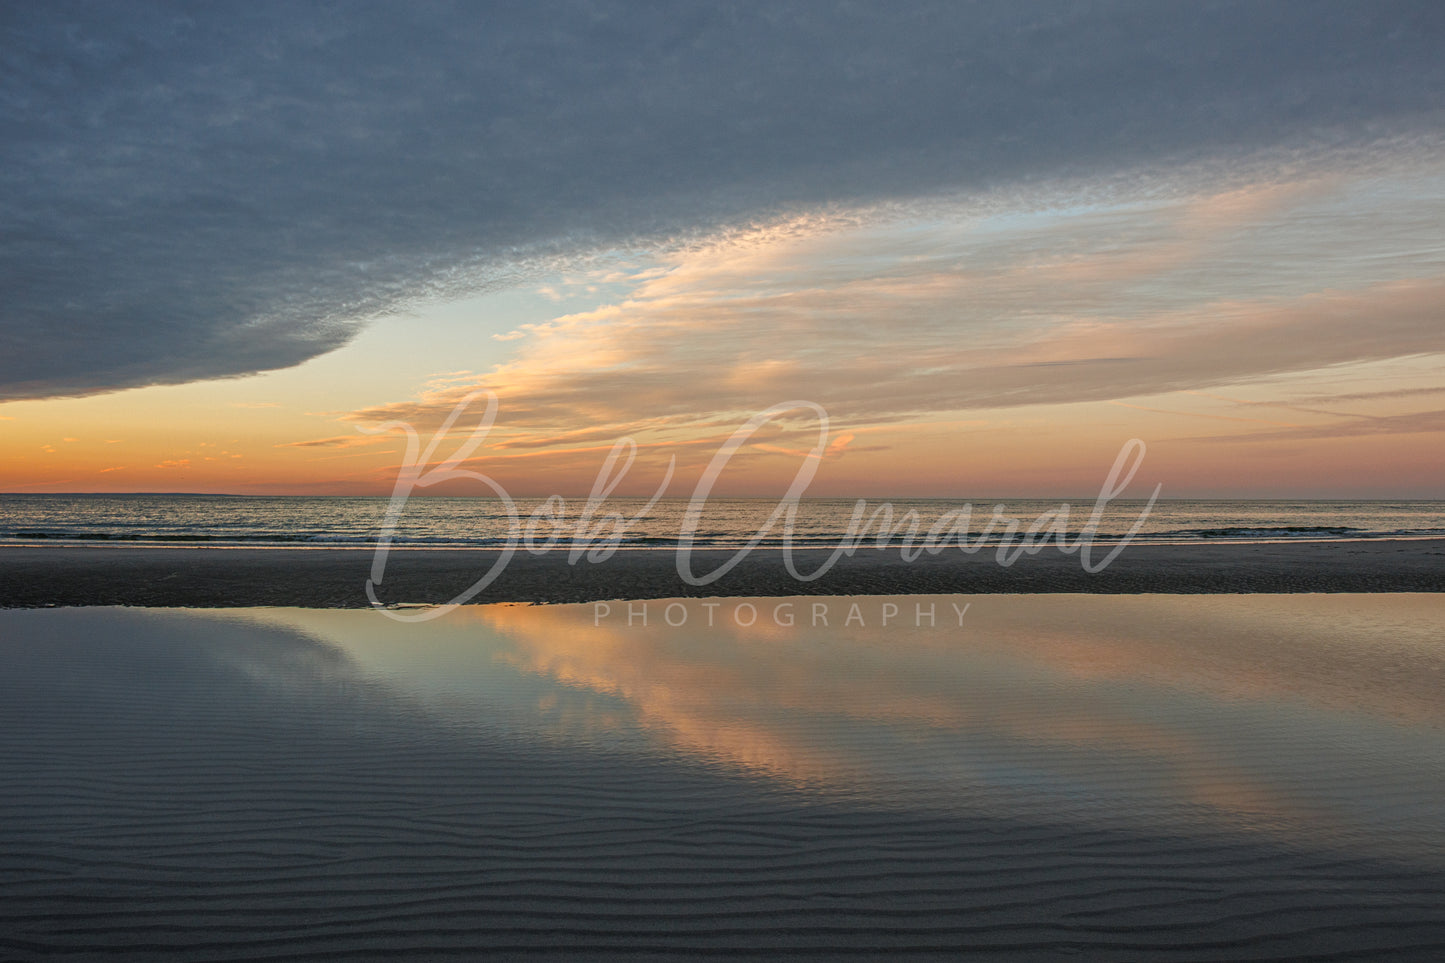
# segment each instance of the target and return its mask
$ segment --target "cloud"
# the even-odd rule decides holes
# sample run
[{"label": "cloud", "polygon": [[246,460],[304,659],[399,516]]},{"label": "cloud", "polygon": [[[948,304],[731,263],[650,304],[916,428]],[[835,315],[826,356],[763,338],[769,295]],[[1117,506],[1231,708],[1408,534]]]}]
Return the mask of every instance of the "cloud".
[{"label": "cloud", "polygon": [[392,440],[385,438],[358,436],[335,436],[324,438],[278,444],[273,447],[282,448],[293,447],[302,448],[319,448],[330,449],[359,447],[375,445]]},{"label": "cloud", "polygon": [[[1329,189],[1230,191],[1231,219],[1198,217],[1213,197],[1141,195],[1075,209],[1042,208],[1031,215],[935,205],[932,222],[920,222],[912,208],[815,214],[732,234],[683,253],[616,303],[529,326],[514,358],[486,374],[439,386],[416,401],[379,406],[353,414],[360,422],[398,419],[434,428],[460,398],[479,385],[497,391],[503,405],[492,447],[540,447],[579,436],[595,439],[640,431],[717,430],[718,420],[748,415],[788,398],[803,398],[824,405],[841,428],[977,409],[1112,400],[1225,385],[1347,363],[1445,353],[1445,274],[1433,225],[1445,222],[1445,179],[1411,170],[1397,182],[1376,173],[1363,179],[1302,177]],[[1272,198],[1269,204],[1240,204],[1246,194]],[[1321,264],[1328,265],[1329,287],[1321,287]]]},{"label": "cloud", "polygon": [[1334,393],[1311,396],[1302,400],[1311,403],[1333,403],[1363,401],[1389,400],[1424,396],[1445,393],[1445,385],[1435,386],[1346,393]]},{"label": "cloud", "polygon": [[1300,427],[1294,423],[1273,421],[1265,419],[1221,415],[1209,413],[1160,408],[1135,404],[1119,401],[1110,401],[1111,404],[1136,410],[1175,416],[1183,416],[1235,422],[1256,423],[1289,428]]},{"label": "cloud", "polygon": [[1445,433],[1445,410],[1432,410],[1385,416],[1352,416],[1354,420],[1320,425],[1296,426],[1277,430],[1236,434],[1193,437],[1181,440],[1193,442],[1241,442],[1278,443],[1309,440],[1334,439],[1406,434]]},{"label": "cloud", "polygon": [[0,90],[0,284],[0,399],[71,394],[238,375],[292,365],[347,343],[368,319],[420,299],[520,283],[563,260],[618,246],[651,249],[774,212],[1029,183],[1041,177],[1089,176],[1271,148],[1287,151],[1438,131],[1445,80],[1439,4],[1224,3],[1182,8],[1142,1],[1060,5],[777,3],[754,5],[597,2],[518,4],[89,4],[58,2],[6,6]]}]

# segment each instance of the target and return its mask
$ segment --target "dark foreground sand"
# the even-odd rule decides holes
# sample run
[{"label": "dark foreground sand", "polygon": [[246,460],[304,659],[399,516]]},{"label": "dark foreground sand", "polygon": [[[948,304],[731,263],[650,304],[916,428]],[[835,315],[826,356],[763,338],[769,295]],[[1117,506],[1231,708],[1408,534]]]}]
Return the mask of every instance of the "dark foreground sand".
[{"label": "dark foreground sand", "polygon": [[[1445,539],[1241,544],[1130,545],[1101,573],[1084,572],[1077,555],[1063,555],[1053,546],[1004,568],[991,551],[970,555],[952,552],[905,562],[897,550],[866,550],[843,560],[817,581],[799,582],[790,576],[777,552],[755,551],[718,581],[703,587],[690,586],[676,574],[676,554],[669,550],[629,550],[600,563],[568,564],[566,553],[514,554],[499,578],[471,601],[579,602],[609,599],[738,596],[989,593],[1174,593],[1445,592]],[[0,548],[0,607],[101,605],[227,607],[249,606],[366,607],[371,550],[316,550],[90,547]],[[498,560],[495,551],[394,551],[378,596],[383,603],[447,603],[483,575]],[[708,572],[731,556],[731,552],[695,552],[693,571]],[[799,570],[814,570],[829,553],[814,551],[797,553]]]},{"label": "dark foreground sand", "polygon": [[592,606],[493,606],[404,627],[366,611],[199,612],[98,608],[0,612],[0,960],[212,961],[566,959],[1439,960],[1445,957],[1441,707],[1430,686],[1445,666],[1434,636],[1439,596],[1198,597],[977,597],[962,636],[949,620],[930,631],[713,633],[593,625]]}]

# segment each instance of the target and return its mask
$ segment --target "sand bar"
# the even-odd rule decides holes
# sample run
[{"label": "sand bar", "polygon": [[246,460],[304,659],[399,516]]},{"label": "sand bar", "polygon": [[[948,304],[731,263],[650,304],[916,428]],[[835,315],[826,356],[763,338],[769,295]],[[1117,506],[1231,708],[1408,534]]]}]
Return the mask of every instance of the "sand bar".
[{"label": "sand bar", "polygon": [[[1052,546],[1004,567],[990,550],[971,555],[955,551],[905,562],[897,549],[860,551],[812,582],[799,582],[789,575],[778,551],[754,551],[722,578],[706,586],[690,586],[677,575],[677,555],[671,550],[626,550],[603,562],[569,565],[564,551],[538,556],[519,551],[474,602],[526,601],[551,603],[672,597],[967,593],[1172,593],[1433,592],[1445,590],[1445,539],[1418,539],[1169,545],[1131,544],[1101,573],[1084,572],[1077,555],[1064,555]],[[365,585],[373,565],[370,549],[62,547],[0,547],[0,607],[99,605],[223,607],[281,605],[348,608],[368,606]],[[499,556],[493,551],[410,550],[393,552],[378,596],[384,603],[439,604],[450,601],[488,571]],[[732,556],[729,551],[694,552],[694,572],[708,572]],[[800,571],[814,570],[830,553],[816,549],[795,555]]]}]

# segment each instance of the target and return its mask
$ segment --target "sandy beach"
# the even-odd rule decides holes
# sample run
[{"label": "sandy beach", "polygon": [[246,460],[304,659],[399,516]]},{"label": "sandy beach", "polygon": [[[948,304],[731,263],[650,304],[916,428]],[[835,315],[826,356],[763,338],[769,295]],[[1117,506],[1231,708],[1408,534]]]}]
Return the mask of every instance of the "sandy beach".
[{"label": "sandy beach", "polygon": [[[776,551],[755,551],[718,581],[702,587],[690,586],[677,575],[675,553],[667,550],[625,550],[598,564],[583,559],[570,566],[563,551],[540,556],[519,552],[510,559],[499,578],[471,601],[553,603],[674,597],[963,593],[1176,593],[1433,592],[1445,590],[1445,539],[1371,540],[1209,544],[1131,544],[1101,573],[1084,572],[1077,555],[1065,555],[1051,547],[1004,568],[992,552],[951,552],[904,561],[897,550],[861,550],[812,582],[792,579]],[[373,553],[362,549],[319,550],[49,546],[0,548],[0,607],[97,605],[234,607],[281,605],[316,607],[365,607]],[[439,604],[448,602],[482,576],[498,560],[495,551],[394,550],[377,597],[386,604]],[[693,571],[708,572],[732,556],[728,551],[700,551],[693,554]],[[821,550],[796,553],[800,571],[816,568],[829,554]]]},{"label": "sandy beach", "polygon": [[530,960],[1445,961],[1445,5],[1439,0],[816,2],[81,2],[6,4],[0,37],[0,963],[329,963]]},{"label": "sandy beach", "polygon": [[[1085,573],[1076,557],[1049,550],[1002,567],[991,552],[902,559],[897,551],[861,551],[812,583],[792,579],[777,552],[754,552],[719,581],[699,588],[680,580],[671,550],[629,550],[599,563],[519,554],[474,602],[427,623],[401,624],[366,610],[370,550],[49,546],[0,548],[0,666],[0,957],[8,960],[471,959],[918,958],[1239,960],[1345,958],[1434,961],[1445,949],[1445,789],[1440,698],[1445,540],[1360,540],[1131,546],[1103,572]],[[498,561],[496,552],[407,550],[392,553],[378,597],[400,605],[448,603]],[[732,553],[696,552],[693,571],[709,571]],[[798,553],[804,571],[828,554]]]},{"label": "sandy beach", "polygon": [[[968,603],[967,618],[890,629],[689,623],[685,630],[597,621],[593,606],[468,606],[427,624],[403,626],[366,611],[74,609],[0,612],[0,957],[9,960],[636,958],[736,957],[1230,960],[1323,958],[1436,959],[1445,946],[1445,809],[1441,809],[1440,596],[1094,596],[857,598],[861,606]],[[763,609],[787,602],[757,598],[733,602]]]}]

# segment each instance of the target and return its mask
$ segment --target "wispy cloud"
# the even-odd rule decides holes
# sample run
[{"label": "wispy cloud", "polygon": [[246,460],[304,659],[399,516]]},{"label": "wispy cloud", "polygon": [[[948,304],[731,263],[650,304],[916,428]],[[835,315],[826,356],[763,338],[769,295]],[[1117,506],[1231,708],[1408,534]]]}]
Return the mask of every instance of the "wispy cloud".
[{"label": "wispy cloud", "polygon": [[[1191,391],[1186,393],[1224,402],[1237,406],[1260,407],[1298,412],[1303,414],[1320,415],[1341,418],[1353,418],[1370,419],[1380,417],[1375,415],[1356,412],[1344,412],[1299,404],[1286,401],[1275,401],[1259,399],[1238,399],[1207,392]],[[1395,397],[1408,397],[1394,392],[1386,393]],[[1241,420],[1262,420],[1260,419],[1237,419]]]},{"label": "wispy cloud", "polygon": [[1433,386],[1360,392],[1317,394],[1298,399],[1305,403],[1344,403],[1348,402],[1394,400],[1431,396],[1445,393],[1445,384]]},{"label": "wispy cloud", "polygon": [[[618,302],[528,327],[513,359],[486,374],[435,386],[417,401],[372,407],[350,416],[363,422],[397,418],[435,426],[462,395],[481,384],[498,392],[504,406],[494,447],[540,446],[692,423],[697,427],[799,396],[824,404],[842,428],[982,408],[1126,399],[1181,390],[1200,390],[1346,363],[1445,352],[1438,305],[1445,302],[1445,263],[1431,226],[1445,221],[1445,180],[1432,171],[1406,171],[1390,205],[1379,198],[1390,177],[1301,175],[1307,188],[1274,183],[1216,194],[1112,194],[1108,203],[996,213],[971,201],[937,209],[922,223],[913,208],[826,212],[801,216],[689,248]],[[1202,416],[1283,425],[1289,422],[1214,413]],[[1330,287],[1322,287],[1315,264],[1330,263]],[[1380,216],[1359,220],[1364,206]]]},{"label": "wispy cloud", "polygon": [[344,435],[276,444],[276,448],[307,448],[336,449],[366,447],[384,443],[390,439],[380,437],[370,437],[358,435]]},{"label": "wispy cloud", "polygon": [[1284,427],[1299,427],[1295,424],[1256,418],[1220,415],[1212,413],[1172,409],[1166,409],[1117,401],[1112,401],[1111,404],[1130,409],[1176,416],[1203,418],[1213,420],[1253,423]]},{"label": "wispy cloud", "polygon": [[1236,434],[1190,437],[1182,440],[1193,442],[1228,443],[1249,442],[1274,444],[1283,442],[1445,432],[1445,410],[1431,410],[1324,424],[1292,427],[1287,429]]}]

